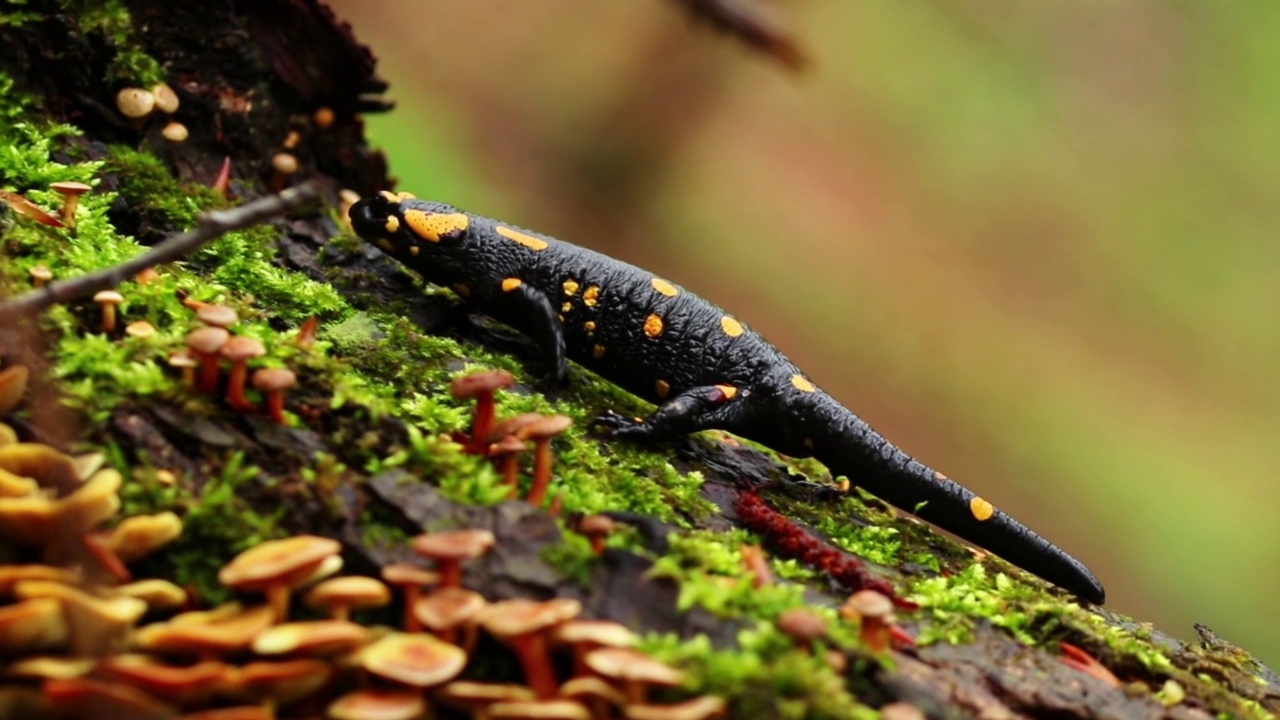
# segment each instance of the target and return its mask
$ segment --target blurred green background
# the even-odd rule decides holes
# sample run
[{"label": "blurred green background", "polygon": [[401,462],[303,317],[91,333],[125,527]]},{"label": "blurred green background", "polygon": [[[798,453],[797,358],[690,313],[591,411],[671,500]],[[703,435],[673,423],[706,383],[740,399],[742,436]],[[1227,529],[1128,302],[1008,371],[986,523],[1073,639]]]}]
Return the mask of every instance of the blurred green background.
[{"label": "blurred green background", "polygon": [[1275,439],[1280,429],[1280,324],[1277,320],[1280,208],[1280,5],[1183,2],[890,1],[783,0],[817,63],[800,78],[689,21],[677,5],[661,0],[425,1],[337,0],[336,9],[376,51],[400,109],[369,121],[372,139],[386,148],[403,189],[575,241],[652,269],[730,309],[776,343],[817,381],[905,449],[975,490],[1083,560],[1105,581],[1114,607],[1184,638],[1199,621],[1272,663],[1280,662],[1280,630],[1274,600],[1280,588],[1280,536]]}]

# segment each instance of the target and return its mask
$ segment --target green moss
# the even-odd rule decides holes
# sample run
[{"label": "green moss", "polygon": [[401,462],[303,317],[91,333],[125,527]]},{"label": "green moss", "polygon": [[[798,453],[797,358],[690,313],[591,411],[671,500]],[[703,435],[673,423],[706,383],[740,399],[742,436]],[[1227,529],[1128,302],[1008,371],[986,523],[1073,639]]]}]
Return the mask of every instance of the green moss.
[{"label": "green moss", "polygon": [[159,63],[141,48],[135,35],[130,15],[123,0],[64,0],[65,5],[73,8],[79,20],[80,31],[87,35],[100,35],[116,51],[108,66],[105,80],[111,83],[127,84],[149,88],[163,81],[163,71]]}]

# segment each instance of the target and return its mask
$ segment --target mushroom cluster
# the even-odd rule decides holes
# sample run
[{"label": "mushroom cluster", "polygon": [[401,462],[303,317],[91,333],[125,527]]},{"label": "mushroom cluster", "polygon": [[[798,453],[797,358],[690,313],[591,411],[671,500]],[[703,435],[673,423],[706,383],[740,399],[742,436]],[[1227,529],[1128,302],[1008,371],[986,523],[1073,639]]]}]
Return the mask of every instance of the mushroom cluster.
[{"label": "mushroom cluster", "polygon": [[572,421],[568,416],[525,413],[496,422],[496,391],[513,386],[515,378],[503,369],[470,373],[457,378],[449,385],[452,396],[458,399],[474,399],[476,404],[470,434],[455,436],[468,452],[492,458],[503,475],[512,497],[519,496],[519,456],[528,449],[530,440],[534,443],[534,460],[531,484],[525,500],[534,506],[541,506],[546,498],[552,475],[552,461],[551,440],[571,427]]},{"label": "mushroom cluster", "polygon": [[[176,112],[180,104],[179,98],[171,86],[165,83],[160,83],[149,89],[134,87],[125,87],[118,91],[116,97],[116,106],[119,111],[136,128],[140,130],[144,127],[149,117],[158,112],[170,117]],[[161,131],[162,136],[172,145],[185,141],[188,136],[187,128],[177,121],[169,120]]]}]

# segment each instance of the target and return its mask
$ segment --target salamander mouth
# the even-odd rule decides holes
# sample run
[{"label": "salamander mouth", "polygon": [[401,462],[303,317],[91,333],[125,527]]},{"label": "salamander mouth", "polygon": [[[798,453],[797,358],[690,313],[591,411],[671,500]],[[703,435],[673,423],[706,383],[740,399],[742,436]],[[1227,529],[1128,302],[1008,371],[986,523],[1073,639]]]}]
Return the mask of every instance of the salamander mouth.
[{"label": "salamander mouth", "polygon": [[352,227],[359,236],[367,240],[382,237],[387,234],[386,228],[387,220],[393,213],[394,208],[379,194],[359,201],[352,205],[348,213]]}]

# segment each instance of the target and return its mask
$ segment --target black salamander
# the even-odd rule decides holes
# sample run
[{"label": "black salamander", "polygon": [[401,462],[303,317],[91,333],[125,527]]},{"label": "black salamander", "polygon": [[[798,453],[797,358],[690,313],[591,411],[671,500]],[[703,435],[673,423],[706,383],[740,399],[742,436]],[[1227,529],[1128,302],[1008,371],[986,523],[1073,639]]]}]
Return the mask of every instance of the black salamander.
[{"label": "black salamander", "polygon": [[973,493],[905,454],[836,400],[824,393],[779,351],[731,315],[665,279],[596,252],[439,203],[384,192],[357,202],[349,212],[355,232],[436,285],[452,288],[476,308],[530,336],[546,356],[552,383],[564,380],[567,357],[659,407],[648,418],[638,422],[611,414],[600,419],[620,438],[654,440],[712,428],[729,431],[794,457],[815,457],[835,475],[841,475],[888,502],[984,548],[1090,602],[1103,603],[1105,594],[1100,582],[1081,563]]}]

